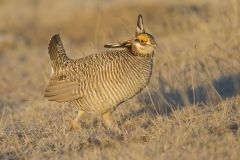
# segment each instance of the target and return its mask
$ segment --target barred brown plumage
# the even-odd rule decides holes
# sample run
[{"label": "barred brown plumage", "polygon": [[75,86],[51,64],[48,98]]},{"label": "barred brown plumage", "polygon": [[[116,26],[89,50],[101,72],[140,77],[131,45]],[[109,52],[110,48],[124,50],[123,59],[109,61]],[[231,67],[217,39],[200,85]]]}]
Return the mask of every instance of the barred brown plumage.
[{"label": "barred brown plumage", "polygon": [[50,101],[63,102],[68,102],[73,105],[78,107],[80,111],[78,116],[74,122],[76,122],[82,114],[84,112],[96,114],[103,114],[106,121],[109,127],[113,127],[108,115],[110,111],[121,103],[137,94],[139,92],[147,85],[151,76],[153,60],[153,51],[156,45],[152,36],[145,32],[141,15],[139,15],[136,35],[133,39],[118,43],[109,44],[105,47],[116,48],[122,47],[122,50],[112,50],[87,56],[77,60],[73,60],[67,57],[59,35],[58,34],[54,35],[50,41],[49,48],[49,53],[53,70],[50,81],[45,90],[45,95]]}]

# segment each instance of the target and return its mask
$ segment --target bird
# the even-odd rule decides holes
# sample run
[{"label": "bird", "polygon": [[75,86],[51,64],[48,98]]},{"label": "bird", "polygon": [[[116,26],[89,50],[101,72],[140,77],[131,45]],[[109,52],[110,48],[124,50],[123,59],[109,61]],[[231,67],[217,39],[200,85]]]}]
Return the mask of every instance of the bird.
[{"label": "bird", "polygon": [[49,81],[44,90],[44,95],[49,101],[62,102],[66,102],[73,106],[77,107],[78,113],[75,119],[71,123],[70,129],[78,128],[78,123],[82,116],[86,113],[97,115],[101,115],[104,121],[104,124],[110,129],[115,130],[119,129],[116,123],[113,122],[111,114],[118,105],[122,103],[138,94],[149,83],[152,72],[154,51],[157,46],[155,39],[150,33],[145,32],[142,15],[140,13],[138,16],[135,35],[127,40],[115,43],[104,44],[106,51],[102,51],[98,53],[89,55],[79,59],[70,59],[67,55],[60,37],[59,33],[52,36],[49,43],[48,52],[50,57],[52,72]]}]

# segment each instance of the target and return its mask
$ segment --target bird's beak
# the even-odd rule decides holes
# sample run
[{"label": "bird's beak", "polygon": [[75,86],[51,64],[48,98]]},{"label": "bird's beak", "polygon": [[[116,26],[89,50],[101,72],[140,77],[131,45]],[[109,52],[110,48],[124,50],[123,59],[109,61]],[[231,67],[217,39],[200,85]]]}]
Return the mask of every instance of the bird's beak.
[{"label": "bird's beak", "polygon": [[153,39],[151,42],[151,45],[154,46],[152,47],[156,49],[158,47],[156,41]]},{"label": "bird's beak", "polygon": [[157,48],[157,46],[156,42],[148,42],[147,44],[153,47],[153,48]]},{"label": "bird's beak", "polygon": [[157,44],[155,43],[152,44],[153,48],[157,48]]}]

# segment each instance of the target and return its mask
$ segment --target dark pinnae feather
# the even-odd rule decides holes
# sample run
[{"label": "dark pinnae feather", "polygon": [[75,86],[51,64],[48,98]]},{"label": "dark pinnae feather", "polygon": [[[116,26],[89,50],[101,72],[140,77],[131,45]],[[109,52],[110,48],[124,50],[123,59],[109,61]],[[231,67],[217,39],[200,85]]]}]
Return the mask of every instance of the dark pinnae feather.
[{"label": "dark pinnae feather", "polygon": [[103,46],[106,48],[129,48],[131,45],[131,40],[127,40],[125,41],[116,43],[112,43],[106,44]]},{"label": "dark pinnae feather", "polygon": [[56,35],[53,35],[50,41],[48,49],[48,52],[51,60],[56,61],[61,61],[65,58],[63,57],[67,57],[66,54],[65,50],[64,48],[60,37],[59,34],[54,34]]}]

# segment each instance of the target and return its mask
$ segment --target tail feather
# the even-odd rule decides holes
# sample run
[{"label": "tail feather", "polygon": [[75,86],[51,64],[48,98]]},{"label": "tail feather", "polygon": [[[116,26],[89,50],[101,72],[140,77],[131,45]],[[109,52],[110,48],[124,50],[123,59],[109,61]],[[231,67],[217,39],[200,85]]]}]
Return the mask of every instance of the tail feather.
[{"label": "tail feather", "polygon": [[65,58],[67,58],[67,56],[64,48],[60,37],[59,34],[54,34],[56,35],[53,35],[51,39],[49,44],[48,51],[50,58],[53,61],[61,61]]}]

